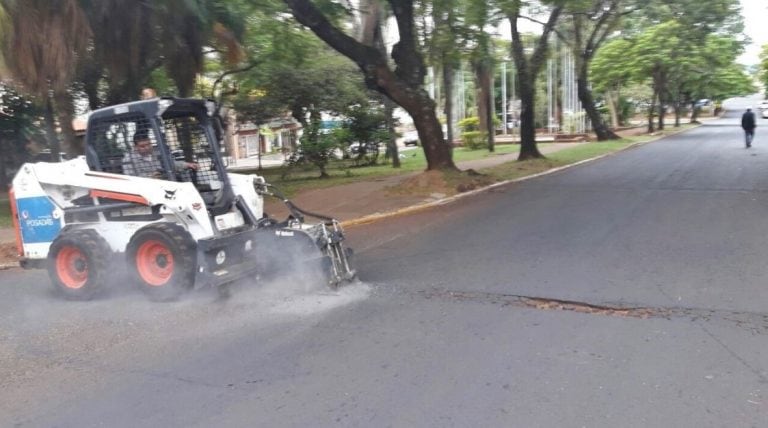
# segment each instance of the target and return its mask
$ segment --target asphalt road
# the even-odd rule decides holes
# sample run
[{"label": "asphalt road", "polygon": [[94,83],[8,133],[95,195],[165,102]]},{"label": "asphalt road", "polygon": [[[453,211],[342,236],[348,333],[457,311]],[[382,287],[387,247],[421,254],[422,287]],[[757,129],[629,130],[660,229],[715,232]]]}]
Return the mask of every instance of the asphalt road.
[{"label": "asphalt road", "polygon": [[436,209],[349,230],[349,241],[357,250],[361,283],[333,292],[300,284],[236,285],[227,298],[211,290],[198,291],[178,303],[152,304],[135,292],[116,292],[96,302],[60,302],[50,295],[43,272],[0,272],[0,420],[3,426],[216,427],[263,426],[348,426],[651,427],[766,426],[768,422],[768,244],[768,136],[758,131],[753,149],[744,149],[737,109],[727,118],[672,137],[555,174],[501,188]]}]

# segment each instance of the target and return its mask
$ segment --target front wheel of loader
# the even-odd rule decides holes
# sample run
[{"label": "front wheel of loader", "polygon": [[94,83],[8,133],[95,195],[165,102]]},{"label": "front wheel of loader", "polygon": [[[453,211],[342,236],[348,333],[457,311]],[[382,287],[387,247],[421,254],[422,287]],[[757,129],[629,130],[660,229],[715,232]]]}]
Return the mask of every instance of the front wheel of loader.
[{"label": "front wheel of loader", "polygon": [[193,287],[196,267],[196,259],[195,244],[192,238],[186,230],[180,226],[172,223],[154,223],[139,229],[130,240],[126,249],[126,254],[128,258],[129,270],[141,289],[153,300],[160,301],[172,300]]},{"label": "front wheel of loader", "polygon": [[108,260],[112,253],[106,241],[94,231],[86,230],[63,231],[52,243],[49,250],[47,268],[51,280],[57,293],[67,299],[74,300],[89,300],[100,291],[106,278]]}]

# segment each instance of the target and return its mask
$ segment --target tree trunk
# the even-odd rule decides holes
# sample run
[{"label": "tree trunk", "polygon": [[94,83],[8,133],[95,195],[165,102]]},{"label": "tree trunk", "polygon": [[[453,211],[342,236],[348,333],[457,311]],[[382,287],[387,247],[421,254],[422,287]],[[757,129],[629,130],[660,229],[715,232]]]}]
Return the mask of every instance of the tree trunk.
[{"label": "tree trunk", "polygon": [[83,89],[88,100],[89,109],[92,111],[96,110],[102,107],[101,100],[99,96],[99,84],[102,77],[102,71],[100,67],[94,64],[95,61],[90,61],[90,63],[84,66],[85,68],[82,79]]},{"label": "tree trunk", "polygon": [[[383,14],[379,0],[360,1],[360,9],[362,16],[362,20],[360,28],[360,42],[365,45],[377,48],[382,55],[386,55],[386,45],[383,39],[382,28]],[[395,133],[394,104],[389,98],[383,96],[383,102],[385,110],[385,114],[386,126],[389,136],[387,143],[386,157],[392,158],[392,168],[400,168],[401,166],[397,144],[397,138]]]},{"label": "tree trunk", "polygon": [[529,78],[524,78],[521,73],[519,84],[519,93],[521,101],[520,126],[521,137],[520,144],[520,151],[518,159],[519,161],[535,158],[543,158],[543,156],[539,151],[536,144],[535,133],[535,91],[534,82],[531,82]]},{"label": "tree trunk", "polygon": [[494,152],[494,140],[493,109],[492,80],[491,70],[486,61],[481,60],[474,64],[474,68],[476,84],[477,102],[479,125],[479,129],[486,134],[488,149],[490,152]]},{"label": "tree trunk", "polygon": [[613,91],[607,91],[605,95],[608,104],[608,108],[610,113],[612,127],[615,129],[620,126],[619,115],[619,102],[617,101],[618,97],[616,97]]},{"label": "tree trunk", "polygon": [[54,92],[56,107],[60,129],[63,137],[63,150],[69,155],[83,155],[83,147],[78,143],[73,126],[74,114],[74,106],[71,94],[66,90],[62,90]]},{"label": "tree trunk", "polygon": [[696,106],[696,102],[692,100],[691,105],[691,115],[690,122],[693,123],[698,123],[698,116],[700,109]]},{"label": "tree trunk", "polygon": [[654,74],[654,88],[657,94],[658,100],[658,123],[657,128],[660,132],[664,130],[665,104],[665,96],[666,92],[664,72],[658,68]]},{"label": "tree trunk", "polygon": [[511,8],[506,12],[510,23],[512,39],[511,54],[517,68],[519,81],[521,106],[520,120],[521,144],[518,160],[544,157],[538,150],[535,137],[535,87],[536,79],[546,59],[549,48],[548,42],[549,36],[555,25],[564,6],[554,6],[532,53],[529,60],[526,55],[523,41],[518,28],[518,21],[521,10],[520,1],[511,3]]},{"label": "tree trunk", "polygon": [[50,95],[46,97],[44,109],[44,117],[46,133],[46,138],[51,154],[51,162],[59,162],[60,144],[56,131],[55,114],[52,100]]},{"label": "tree trunk", "polygon": [[648,110],[648,114],[647,118],[648,122],[648,127],[647,129],[648,133],[652,133],[655,131],[654,124],[654,117],[656,98],[656,92],[654,91],[651,102],[649,105]]},{"label": "tree trunk", "polygon": [[621,6],[621,0],[614,0],[606,2],[598,2],[599,7],[589,19],[586,13],[572,13],[573,33],[573,42],[565,41],[574,47],[577,76],[577,91],[579,100],[589,119],[598,141],[603,141],[621,138],[607,127],[595,104],[589,83],[589,65],[599,48],[619,22],[621,14],[615,13]]},{"label": "tree trunk", "polygon": [[660,95],[659,99],[658,110],[658,123],[657,127],[659,131],[663,131],[664,129],[664,124],[665,126],[664,119],[666,114],[666,110],[664,101],[662,97]]},{"label": "tree trunk", "polygon": [[486,127],[488,148],[489,152],[495,152],[495,131],[494,120],[495,116],[494,105],[494,86],[492,68],[490,66],[485,67],[484,74],[485,99],[487,116]]},{"label": "tree trunk", "polygon": [[453,67],[445,61],[443,64],[443,82],[445,98],[445,107],[444,112],[446,116],[446,140],[450,146],[452,145],[455,138],[453,134],[453,82],[455,73]]},{"label": "tree trunk", "polygon": [[595,105],[591,90],[590,89],[586,77],[582,77],[581,71],[577,79],[578,97],[592,125],[598,141],[605,141],[609,140],[620,139],[618,135],[609,129],[606,125]]},{"label": "tree trunk", "polygon": [[129,102],[138,99],[141,91],[141,89],[134,80],[122,83],[111,83],[109,90],[108,88],[106,105],[114,105]]},{"label": "tree trunk", "polygon": [[395,122],[393,114],[394,110],[394,106],[391,100],[387,99],[384,99],[386,121],[386,125],[389,136],[387,143],[387,151],[392,160],[392,168],[400,168],[401,164],[396,140],[395,127]]}]

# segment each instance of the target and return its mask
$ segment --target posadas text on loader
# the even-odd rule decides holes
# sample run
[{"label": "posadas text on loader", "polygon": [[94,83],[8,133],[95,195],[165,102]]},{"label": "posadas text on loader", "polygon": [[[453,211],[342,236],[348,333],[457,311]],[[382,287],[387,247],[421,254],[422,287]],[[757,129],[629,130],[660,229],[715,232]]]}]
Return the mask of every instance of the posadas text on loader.
[{"label": "posadas text on loader", "polygon": [[[126,265],[127,283],[139,285],[153,299],[168,300],[195,286],[224,284],[243,277],[262,277],[282,270],[292,271],[311,267],[330,287],[353,279],[356,273],[350,266],[349,249],[343,247],[344,234],[338,222],[332,218],[304,211],[286,199],[260,176],[228,173],[222,155],[222,128],[216,106],[211,100],[156,98],[99,109],[89,116],[85,139],[85,156],[61,163],[29,163],[22,166],[12,182],[11,199],[22,266],[30,268],[46,268],[56,290],[67,299],[90,299],[108,283],[118,280],[114,274],[120,265]],[[263,213],[264,196],[274,196],[283,200],[291,213],[285,221],[277,221]],[[305,218],[316,218],[318,223],[305,224]]]}]

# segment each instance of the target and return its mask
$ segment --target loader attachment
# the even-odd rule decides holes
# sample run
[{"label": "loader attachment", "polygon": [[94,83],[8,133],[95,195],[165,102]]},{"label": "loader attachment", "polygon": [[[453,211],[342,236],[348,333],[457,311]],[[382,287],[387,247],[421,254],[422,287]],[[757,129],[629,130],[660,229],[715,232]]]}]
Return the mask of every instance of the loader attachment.
[{"label": "loader attachment", "polygon": [[[277,235],[294,237],[297,233],[306,236],[320,252],[320,259],[325,277],[330,286],[335,287],[344,282],[352,281],[356,276],[356,272],[351,266],[352,249],[343,247],[343,242],[345,238],[343,230],[338,221],[331,217],[302,209],[286,198],[282,192],[273,185],[266,183],[257,184],[257,192],[263,196],[270,196],[280,199],[286,206],[290,213],[289,217],[281,223],[273,223],[273,227],[278,227]],[[307,218],[313,218],[320,221],[313,225],[309,225],[305,222]],[[311,260],[312,255],[308,255]]]}]

